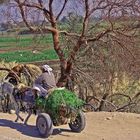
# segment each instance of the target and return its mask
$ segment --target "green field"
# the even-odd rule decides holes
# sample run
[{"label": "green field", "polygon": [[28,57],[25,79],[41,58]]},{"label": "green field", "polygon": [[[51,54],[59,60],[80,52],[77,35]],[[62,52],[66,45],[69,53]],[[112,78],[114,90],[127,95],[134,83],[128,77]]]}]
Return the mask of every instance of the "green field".
[{"label": "green field", "polygon": [[19,62],[31,62],[45,60],[49,60],[56,59],[58,58],[54,50],[52,49],[46,49],[48,50],[43,50],[43,51],[36,53],[31,52],[33,51],[17,51],[2,53],[0,55],[0,59],[5,61],[8,62],[14,61]]},{"label": "green field", "polygon": [[[45,60],[57,59],[57,56],[55,52],[52,47],[52,39],[51,34],[43,35],[45,36],[37,35],[22,35],[16,36],[13,34],[14,35],[9,35],[5,34],[7,35],[0,35],[0,60],[3,60],[7,62],[13,61],[20,62],[29,62]],[[33,50],[37,50],[37,53],[33,53]]]},{"label": "green field", "polygon": [[[14,28],[16,29],[12,29],[7,32],[3,33],[4,32],[0,32],[0,60],[4,60],[8,62],[12,61],[23,62],[31,62],[35,61],[46,60],[57,59],[57,56],[55,52],[52,47],[53,46],[52,35],[50,34],[41,34],[43,35],[37,34],[25,34],[19,35],[17,32],[18,29]],[[96,34],[97,33],[103,30],[109,26],[108,22],[104,22],[104,21],[97,25],[96,26],[96,22],[91,22],[89,25],[89,32]],[[66,30],[71,30],[77,33],[78,33],[81,31],[82,25],[81,23],[77,24],[74,24],[74,27],[72,28],[67,24],[61,24],[59,25],[59,29]],[[114,24],[116,27],[121,26],[121,22],[118,22]],[[26,27],[24,28],[20,28],[20,31],[24,31],[28,29]],[[38,53],[32,53],[32,50],[36,50],[40,52]],[[63,43],[65,40],[64,41],[62,37],[59,41]]]},{"label": "green field", "polygon": [[23,48],[21,47],[29,47],[35,45],[45,46],[48,45],[52,45],[52,39],[50,33],[49,35],[41,36],[25,35],[13,36],[15,35],[11,36],[7,36],[9,35],[2,36],[1,34],[0,39],[0,48],[4,49],[5,48],[19,47]]},{"label": "green field", "polygon": [[[0,32],[0,60],[4,60],[7,62],[13,61],[20,62],[30,62],[44,60],[49,60],[56,59],[58,58],[55,52],[52,47],[53,46],[52,35],[50,34],[41,34],[43,35],[37,34],[23,34],[23,32],[28,31],[29,30],[25,27],[20,27],[22,28],[16,28],[10,29],[6,32]],[[59,29],[62,30],[71,30],[77,33],[81,32],[82,26],[82,24],[80,23],[75,23],[75,21],[70,24],[65,23],[59,24]],[[40,53],[32,53],[32,50],[36,50]],[[66,41],[62,39],[64,38],[60,38],[60,42]],[[21,33],[22,32],[22,35]]]}]

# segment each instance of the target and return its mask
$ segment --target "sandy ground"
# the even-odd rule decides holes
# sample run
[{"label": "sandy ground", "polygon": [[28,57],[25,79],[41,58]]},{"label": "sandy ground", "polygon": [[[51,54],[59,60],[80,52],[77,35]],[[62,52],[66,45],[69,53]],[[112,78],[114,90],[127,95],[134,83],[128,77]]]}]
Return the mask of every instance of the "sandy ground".
[{"label": "sandy ground", "polygon": [[[136,114],[124,113],[119,113],[113,112],[115,113],[97,112],[92,112],[94,113],[89,113],[85,114],[86,116],[86,128],[80,133],[75,133],[71,132],[68,126],[69,125],[58,126],[60,127],[55,127],[54,130],[53,135],[52,135],[47,139],[50,140],[140,140],[140,115]],[[16,117],[14,114],[10,115],[8,114],[4,114],[0,113],[0,140],[43,140],[43,138],[40,138],[37,130],[35,126],[35,122],[36,118],[35,116],[32,116],[29,122],[29,126],[26,126],[21,123],[15,123],[13,122]]]}]

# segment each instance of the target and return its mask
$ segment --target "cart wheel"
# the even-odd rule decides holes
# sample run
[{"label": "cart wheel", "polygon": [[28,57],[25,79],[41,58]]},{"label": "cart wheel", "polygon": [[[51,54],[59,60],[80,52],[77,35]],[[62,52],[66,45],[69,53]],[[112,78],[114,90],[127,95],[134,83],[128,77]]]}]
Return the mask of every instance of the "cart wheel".
[{"label": "cart wheel", "polygon": [[42,113],[38,115],[36,122],[36,126],[39,132],[39,133],[42,137],[46,137],[46,138],[50,136],[52,134],[53,130],[53,126],[52,121],[49,115],[45,113]]},{"label": "cart wheel", "polygon": [[75,120],[75,121],[70,122],[69,125],[69,126],[73,132],[77,132],[78,133],[82,131],[85,127],[86,124],[85,117],[84,113],[81,111],[80,111],[77,116]]}]

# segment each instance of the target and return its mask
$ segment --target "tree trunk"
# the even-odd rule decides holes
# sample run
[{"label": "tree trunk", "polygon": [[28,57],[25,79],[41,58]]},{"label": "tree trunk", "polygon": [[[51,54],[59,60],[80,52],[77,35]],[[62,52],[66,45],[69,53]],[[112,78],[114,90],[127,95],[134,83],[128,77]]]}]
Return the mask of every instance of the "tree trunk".
[{"label": "tree trunk", "polygon": [[64,63],[60,61],[61,65],[61,75],[58,81],[57,86],[60,87],[70,87],[67,85],[71,85],[72,83],[71,72],[72,74],[72,63],[69,63],[65,61],[65,64],[62,64]]},{"label": "tree trunk", "polygon": [[104,108],[105,101],[109,94],[107,93],[105,93],[102,98],[102,102],[101,100],[99,108],[99,109],[97,110],[102,111],[103,106]]}]

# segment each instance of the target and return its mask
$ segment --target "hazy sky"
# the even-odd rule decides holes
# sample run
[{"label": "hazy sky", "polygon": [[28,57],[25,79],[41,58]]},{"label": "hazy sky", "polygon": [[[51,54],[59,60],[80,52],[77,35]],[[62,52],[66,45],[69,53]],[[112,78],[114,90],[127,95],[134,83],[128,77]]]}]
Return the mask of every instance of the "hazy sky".
[{"label": "hazy sky", "polygon": [[[3,4],[5,5],[1,5],[0,8],[0,20],[1,24],[3,22],[12,21],[12,20],[16,21],[19,20],[17,21],[21,20],[20,15],[17,9],[18,8],[13,8],[13,5],[9,5]],[[78,13],[78,14],[82,14],[83,12],[83,8],[81,4],[80,3],[76,4],[78,3],[74,0],[72,0],[69,2],[68,3],[64,11],[62,16],[61,17],[61,18],[66,15],[70,12],[74,11]],[[55,2],[53,6],[53,8],[56,14],[57,13],[58,13],[60,9],[61,6],[62,8],[62,3],[60,2],[64,0],[55,0]],[[39,16],[41,20],[42,17],[41,14],[38,14],[30,10],[28,13],[29,16],[30,14],[30,17],[35,19],[36,18],[38,19]],[[48,6],[46,5],[45,5],[46,7]]]},{"label": "hazy sky", "polygon": [[[0,21],[1,23],[5,21],[13,21],[11,20],[17,21],[21,21],[21,17],[17,9],[18,8],[14,8],[14,5],[4,5],[0,6]],[[79,15],[83,15],[84,11],[84,5],[82,1],[83,0],[69,0],[65,9],[61,17],[61,18],[69,13],[74,11],[75,12]],[[132,14],[136,15],[136,11],[134,12],[133,13],[133,9],[128,6],[129,7],[125,6],[125,4],[128,2],[126,1],[128,0],[124,1],[124,5],[123,5],[118,6],[120,7],[114,6],[113,8],[109,14],[110,15],[114,17],[115,16],[119,16],[123,13],[121,12],[126,12],[130,14],[132,13]],[[37,19],[42,20],[42,17],[40,12],[36,13],[35,11],[28,8],[29,9],[26,9],[26,17],[28,17],[29,20],[32,20],[37,21]],[[59,12],[62,7],[64,0],[54,0],[53,7],[53,9],[54,13],[59,13]],[[108,13],[109,9],[108,5],[105,9],[100,8],[92,15],[100,17],[103,16],[105,17]],[[96,8],[97,7],[100,1],[93,0],[89,0],[90,6],[90,7],[94,8],[92,7]],[[107,3],[106,1],[102,0],[101,7],[103,6],[103,7],[107,5]],[[47,9],[48,3],[47,5],[48,0],[41,0],[44,1],[44,7],[46,7]],[[34,3],[38,0],[27,0]],[[111,0],[115,2],[117,0]],[[137,2],[140,2],[140,0],[137,0]],[[9,1],[13,1],[15,0],[11,0]],[[139,12],[138,15],[140,15]],[[45,3],[46,1],[46,5]],[[58,14],[54,14],[56,15]]]}]

